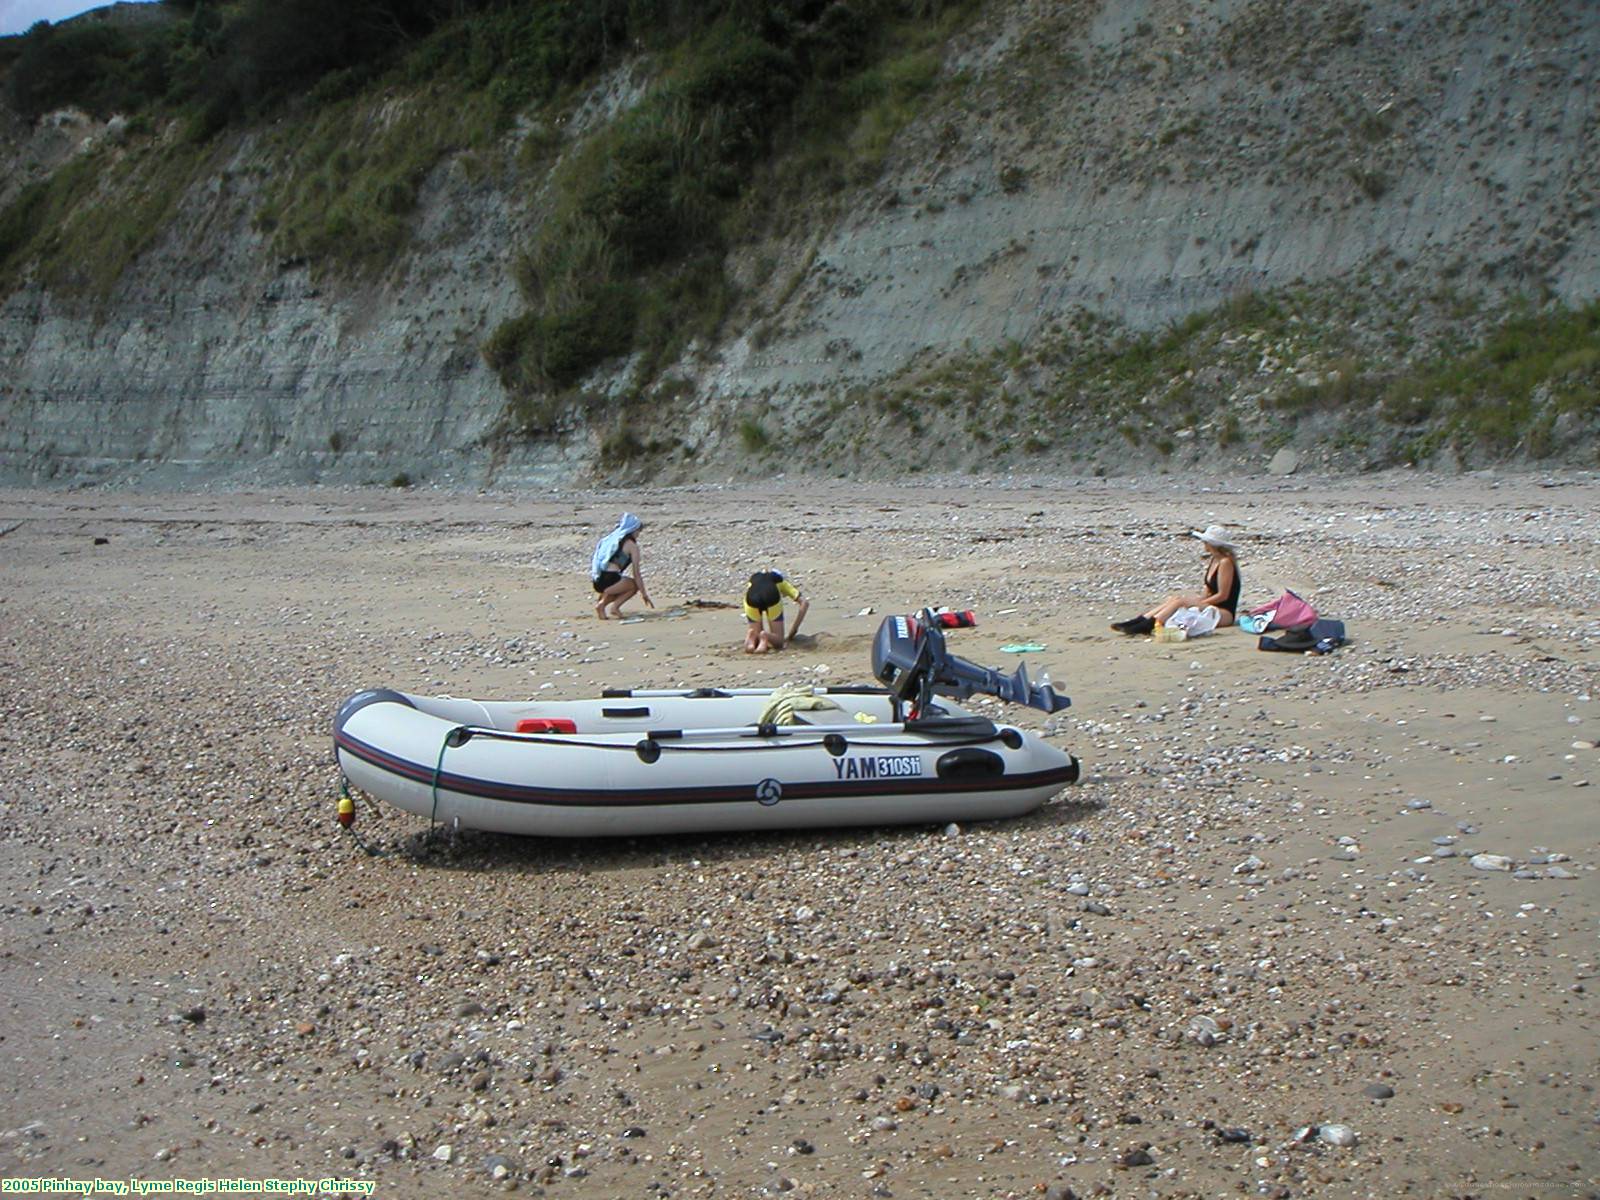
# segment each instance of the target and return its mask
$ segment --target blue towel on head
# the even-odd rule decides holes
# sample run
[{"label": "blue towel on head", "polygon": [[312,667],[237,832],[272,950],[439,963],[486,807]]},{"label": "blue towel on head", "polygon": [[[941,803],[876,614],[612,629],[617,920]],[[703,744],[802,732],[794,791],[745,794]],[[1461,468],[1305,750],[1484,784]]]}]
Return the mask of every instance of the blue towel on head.
[{"label": "blue towel on head", "polygon": [[597,580],[606,569],[619,550],[623,542],[642,527],[642,521],[630,512],[624,512],[619,520],[617,527],[599,540],[593,555],[591,565],[591,580]]}]

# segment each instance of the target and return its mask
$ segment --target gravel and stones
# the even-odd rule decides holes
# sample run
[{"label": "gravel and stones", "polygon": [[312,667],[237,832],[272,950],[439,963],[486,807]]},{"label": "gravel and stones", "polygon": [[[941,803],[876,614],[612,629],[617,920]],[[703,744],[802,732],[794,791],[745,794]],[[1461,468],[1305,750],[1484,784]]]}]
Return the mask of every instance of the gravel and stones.
[{"label": "gravel and stones", "polygon": [[[1407,473],[1337,485],[1292,476],[1227,487],[1188,480],[841,483],[609,493],[455,494],[356,489],[221,495],[1,492],[0,656],[9,686],[0,830],[1,1175],[16,1176],[359,1178],[400,1199],[510,1189],[546,1196],[1450,1195],[1509,1181],[1520,1194],[1587,1194],[1597,1179],[1592,1079],[1600,806],[1593,801],[1600,683],[1600,487],[1591,476],[1437,479]],[[1027,662],[1074,698],[1064,714],[1005,713],[1080,756],[1084,779],[1034,816],[999,824],[568,842],[427,833],[426,823],[358,798],[357,842],[335,824],[329,726],[337,702],[367,685],[477,697],[594,696],[601,687],[864,681],[875,616],[929,603],[977,609],[981,626],[951,636],[959,654],[1010,668],[1000,644],[1041,641]],[[1108,634],[1105,623],[1199,578],[1194,529],[1215,521],[1239,532],[1246,605],[1291,586],[1348,626],[1353,642],[1326,657],[1264,654],[1233,630],[1174,646]],[[739,652],[740,614],[686,602],[734,599],[751,569],[788,568],[812,599],[813,647],[755,659]],[[646,517],[645,570],[659,613],[630,626],[593,620],[588,549],[624,506]],[[1463,600],[1486,577],[1496,582],[1492,609]]]}]

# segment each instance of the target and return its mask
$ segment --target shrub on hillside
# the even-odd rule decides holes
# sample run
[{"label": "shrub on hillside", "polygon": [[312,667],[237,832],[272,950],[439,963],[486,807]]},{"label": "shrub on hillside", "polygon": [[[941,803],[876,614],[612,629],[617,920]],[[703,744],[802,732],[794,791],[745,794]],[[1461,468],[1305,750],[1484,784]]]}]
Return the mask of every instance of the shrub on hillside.
[{"label": "shrub on hillside", "polygon": [[585,180],[576,208],[591,217],[634,267],[641,267],[674,255],[685,230],[675,185],[680,147],[667,128],[648,112],[623,121]]},{"label": "shrub on hillside", "polygon": [[[558,208],[517,270],[531,312],[501,328],[483,349],[511,391],[517,411],[533,411],[529,390],[569,388],[608,359],[636,351],[635,378],[645,378],[696,339],[713,336],[734,299],[722,263],[741,205],[779,140],[798,136],[828,140],[859,119],[864,105],[894,109],[894,119],[879,119],[888,139],[938,72],[937,56],[920,52],[889,54],[895,22],[937,17],[964,0],[766,0],[762,3],[682,5],[636,0],[627,6],[629,35],[640,38],[671,33],[682,38],[665,79],[644,100],[569,157],[555,179]],[[628,297],[627,303],[597,309],[594,297],[602,293]]]},{"label": "shrub on hillside", "polygon": [[258,111],[274,100],[311,87],[329,73],[380,59],[397,41],[401,31],[379,20],[382,6],[369,0],[347,0],[337,5],[318,0],[251,0],[222,32],[222,52],[207,83],[208,100],[239,111]]},{"label": "shrub on hillside", "polygon": [[761,149],[799,89],[798,68],[791,52],[762,39],[722,26],[709,39],[681,87],[684,98],[695,112],[706,113],[718,110],[734,116],[717,145],[708,148],[715,158],[742,162]]},{"label": "shrub on hillside", "polygon": [[497,374],[508,389],[516,390],[531,381],[526,378],[526,353],[535,335],[538,317],[531,313],[524,313],[499,325],[480,348],[485,361]]},{"label": "shrub on hillside", "polygon": [[20,255],[46,225],[51,187],[46,182],[34,182],[25,186],[14,200],[0,214],[0,269],[9,269],[13,258]]},{"label": "shrub on hillside", "polygon": [[523,314],[499,326],[481,349],[486,362],[496,371],[503,384],[514,393],[568,389],[605,360],[629,352],[636,319],[636,305],[630,288],[614,283],[602,283],[583,295],[544,312]]},{"label": "shrub on hillside", "polygon": [[611,283],[597,288],[580,302],[566,306],[541,318],[533,328],[533,352],[543,378],[557,389],[573,386],[601,362],[627,352],[631,346],[635,317],[635,307],[631,289],[621,284]]},{"label": "shrub on hillside", "polygon": [[77,107],[100,117],[139,110],[162,96],[168,88],[168,60],[174,39],[166,29],[129,28],[102,23],[59,27],[41,21],[22,37],[5,85],[9,101],[26,117],[33,118],[62,107]]}]

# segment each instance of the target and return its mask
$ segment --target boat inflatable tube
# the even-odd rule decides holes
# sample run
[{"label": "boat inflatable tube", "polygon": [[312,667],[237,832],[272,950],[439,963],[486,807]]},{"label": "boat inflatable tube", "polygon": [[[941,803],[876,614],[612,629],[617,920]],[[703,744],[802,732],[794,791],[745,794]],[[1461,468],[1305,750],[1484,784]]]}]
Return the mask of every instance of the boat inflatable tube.
[{"label": "boat inflatable tube", "polygon": [[383,687],[355,693],[338,708],[333,730],[336,763],[352,785],[409,813],[471,829],[555,837],[585,837],[1001,819],[1030,813],[1078,777],[1077,760],[1031,732],[993,722],[947,702],[926,709],[914,720],[901,720],[901,700],[887,688],[813,689],[837,707],[805,710],[801,724],[758,724],[773,695],[771,689],[630,690],[587,701],[503,702],[412,695]]}]

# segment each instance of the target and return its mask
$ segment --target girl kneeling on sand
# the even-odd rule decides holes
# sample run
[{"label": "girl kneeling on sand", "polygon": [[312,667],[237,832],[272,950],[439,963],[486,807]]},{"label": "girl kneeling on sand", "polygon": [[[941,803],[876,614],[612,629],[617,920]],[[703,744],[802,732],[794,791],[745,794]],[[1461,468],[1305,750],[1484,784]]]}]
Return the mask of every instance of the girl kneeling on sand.
[{"label": "girl kneeling on sand", "polygon": [[742,607],[747,620],[747,629],[744,646],[747,653],[759,653],[783,649],[786,640],[783,600],[787,598],[795,601],[797,610],[792,628],[787,631],[790,639],[797,636],[810,604],[780,571],[769,570],[755,573],[751,576]]},{"label": "girl kneeling on sand", "polygon": [[1241,578],[1236,558],[1236,548],[1223,527],[1211,524],[1203,531],[1191,531],[1191,536],[1203,541],[1206,566],[1202,594],[1172,594],[1159,604],[1134,617],[1113,623],[1111,628],[1127,635],[1147,635],[1181,608],[1215,606],[1219,613],[1218,629],[1233,625],[1241,590]]}]

